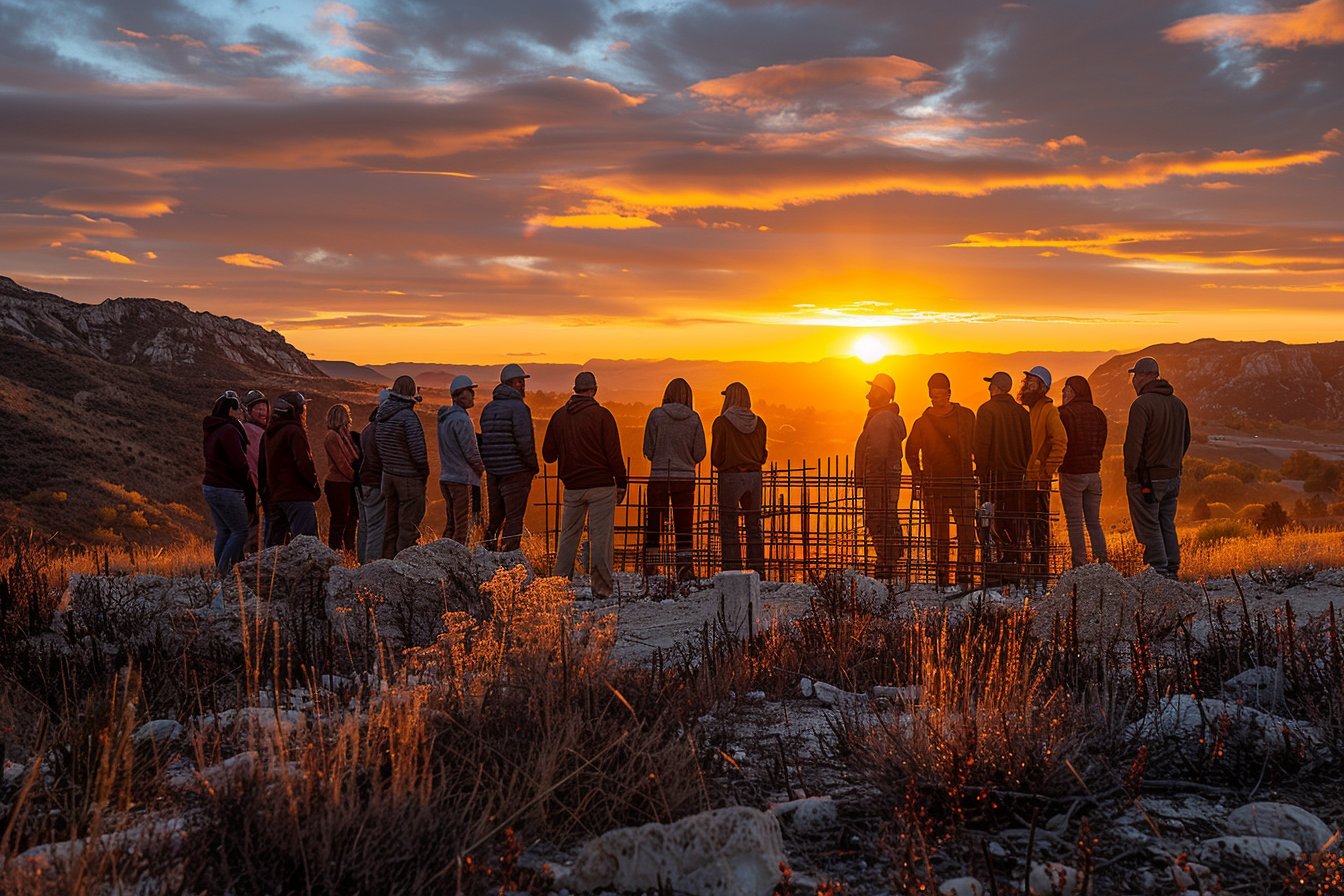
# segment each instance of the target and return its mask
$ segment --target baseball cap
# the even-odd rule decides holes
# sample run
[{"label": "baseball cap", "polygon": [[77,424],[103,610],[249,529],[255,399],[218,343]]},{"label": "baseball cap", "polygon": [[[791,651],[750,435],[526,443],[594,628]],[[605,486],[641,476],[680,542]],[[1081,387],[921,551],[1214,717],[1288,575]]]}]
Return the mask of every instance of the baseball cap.
[{"label": "baseball cap", "polygon": [[455,396],[460,390],[477,388],[478,384],[472,381],[471,377],[464,375],[458,375],[453,378],[450,387],[450,394]]},{"label": "baseball cap", "polygon": [[985,377],[984,381],[1005,392],[1011,391],[1013,383],[1012,377],[1006,372],[1002,371],[998,371],[990,377]]},{"label": "baseball cap", "polygon": [[512,379],[523,378],[525,379],[530,377],[521,366],[515,363],[509,363],[502,368],[500,376],[500,383],[506,383]]},{"label": "baseball cap", "polygon": [[1041,380],[1047,389],[1052,385],[1052,377],[1050,371],[1043,366],[1037,365],[1028,370],[1023,371],[1024,374],[1034,376]]},{"label": "baseball cap", "polygon": [[581,371],[575,378],[573,390],[577,393],[578,392],[594,390],[598,387],[595,375],[589,371]]},{"label": "baseball cap", "polygon": [[935,372],[929,379],[927,384],[929,389],[944,389],[951,390],[950,380],[946,374],[939,372]]},{"label": "baseball cap", "polygon": [[868,385],[877,387],[885,392],[890,397],[894,397],[895,391],[895,384],[893,378],[885,373],[878,373],[872,381],[867,381]]},{"label": "baseball cap", "polygon": [[1133,374],[1159,374],[1159,366],[1157,360],[1151,357],[1144,356],[1136,361],[1133,367],[1129,369],[1128,373]]}]

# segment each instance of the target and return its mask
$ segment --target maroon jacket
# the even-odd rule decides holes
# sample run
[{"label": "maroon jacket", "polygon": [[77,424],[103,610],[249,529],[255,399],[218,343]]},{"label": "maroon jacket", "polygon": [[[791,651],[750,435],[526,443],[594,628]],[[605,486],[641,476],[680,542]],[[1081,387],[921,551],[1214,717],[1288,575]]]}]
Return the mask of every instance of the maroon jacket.
[{"label": "maroon jacket", "polygon": [[1093,403],[1091,389],[1086,379],[1080,376],[1071,376],[1065,383],[1074,390],[1075,397],[1059,409],[1060,418],[1068,437],[1066,452],[1058,472],[1066,474],[1087,474],[1099,472],[1106,443],[1108,422],[1104,413]]},{"label": "maroon jacket", "polygon": [[274,415],[262,440],[258,470],[261,494],[264,502],[317,501],[321,493],[306,430],[298,420],[289,415]]},{"label": "maroon jacket", "polygon": [[206,486],[251,491],[251,479],[246,453],[248,440],[240,422],[228,417],[206,416],[203,421],[203,448],[205,467],[202,483]]},{"label": "maroon jacket", "polygon": [[622,457],[617,425],[611,413],[590,396],[574,395],[553,414],[547,427],[542,449],[543,459],[550,464],[558,461],[558,475],[567,489],[603,488],[613,486],[623,490],[627,485],[627,475]]}]

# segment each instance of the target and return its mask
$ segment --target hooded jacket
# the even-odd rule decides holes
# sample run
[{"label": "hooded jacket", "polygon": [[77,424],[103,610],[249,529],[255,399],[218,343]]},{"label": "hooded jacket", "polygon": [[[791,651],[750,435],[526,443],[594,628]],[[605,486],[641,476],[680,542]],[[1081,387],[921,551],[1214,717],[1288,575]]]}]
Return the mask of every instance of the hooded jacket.
[{"label": "hooded jacket", "polygon": [[273,415],[263,438],[259,460],[260,491],[265,502],[316,501],[321,493],[306,430],[296,417],[287,413]]},{"label": "hooded jacket", "polygon": [[542,456],[547,463],[558,463],[558,475],[566,489],[581,489],[615,487],[623,491],[627,486],[627,477],[621,450],[617,425],[612,414],[591,396],[575,394],[551,416],[543,441]]},{"label": "hooded jacket", "polygon": [[721,472],[758,472],[768,457],[766,423],[747,407],[733,406],[724,411],[714,422],[711,429],[711,464]]},{"label": "hooded jacket", "polygon": [[414,398],[393,393],[380,406],[376,413],[377,428],[375,435],[383,472],[392,476],[427,479],[429,475],[428,459],[423,427],[416,412]]},{"label": "hooded jacket", "polygon": [[229,417],[206,416],[203,421],[203,450],[205,465],[202,485],[214,487],[244,490],[251,490],[252,484],[247,458],[248,440],[240,423]]},{"label": "hooded jacket", "polygon": [[502,382],[494,388],[491,401],[484,407],[480,416],[481,435],[479,452],[487,471],[496,476],[527,472],[535,475],[539,470],[535,444],[534,426],[530,410],[518,390]]},{"label": "hooded jacket", "polygon": [[440,408],[437,415],[438,445],[440,464],[440,481],[460,484],[479,485],[481,476],[485,470],[478,446],[474,425],[466,409],[454,403]]},{"label": "hooded jacket", "polygon": [[361,462],[358,474],[360,486],[364,488],[380,489],[383,470],[381,456],[378,451],[376,412],[376,408],[360,435],[360,446],[362,453]]},{"label": "hooded jacket", "polygon": [[668,402],[651,410],[644,431],[643,454],[650,462],[652,479],[692,479],[695,475],[695,468],[706,456],[706,441],[701,419],[692,408],[680,403]]},{"label": "hooded jacket", "polygon": [[1032,451],[1026,471],[1026,478],[1031,481],[1050,481],[1056,474],[1067,450],[1068,437],[1060,418],[1060,414],[1053,401],[1048,395],[1042,395],[1030,406],[1029,417]]},{"label": "hooded jacket", "polygon": [[1010,477],[1023,476],[1032,452],[1032,441],[1029,412],[1008,393],[994,395],[977,409],[973,452],[977,473],[983,478],[988,474],[1005,475]]},{"label": "hooded jacket", "polygon": [[905,457],[913,477],[926,476],[936,480],[970,477],[973,469],[973,452],[975,425],[975,415],[973,411],[953,402],[949,414],[937,415],[930,407],[913,423],[905,448]]},{"label": "hooded jacket", "polygon": [[1090,474],[1099,472],[1107,439],[1108,423],[1105,413],[1094,404],[1089,382],[1082,376],[1070,376],[1065,384],[1073,390],[1075,397],[1059,409],[1060,418],[1067,435],[1067,448],[1058,472],[1064,474]]},{"label": "hooded jacket", "polygon": [[861,484],[881,479],[899,478],[902,471],[902,444],[907,434],[905,423],[899,412],[899,405],[892,402],[868,411],[863,429],[855,445],[855,480]]},{"label": "hooded jacket", "polygon": [[1144,387],[1131,405],[1123,450],[1125,477],[1132,482],[1174,479],[1181,475],[1184,457],[1191,441],[1191,434],[1188,411],[1183,402],[1175,396],[1172,385],[1164,379],[1157,379]]}]

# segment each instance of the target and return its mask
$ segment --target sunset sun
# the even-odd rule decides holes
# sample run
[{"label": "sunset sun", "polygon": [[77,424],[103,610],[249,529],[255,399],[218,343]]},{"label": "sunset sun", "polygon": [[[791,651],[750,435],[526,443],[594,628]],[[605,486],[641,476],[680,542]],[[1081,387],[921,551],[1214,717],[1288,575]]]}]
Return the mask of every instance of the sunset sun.
[{"label": "sunset sun", "polygon": [[874,363],[889,355],[892,351],[892,347],[888,340],[875,333],[865,333],[855,340],[851,349],[851,354],[868,365]]}]

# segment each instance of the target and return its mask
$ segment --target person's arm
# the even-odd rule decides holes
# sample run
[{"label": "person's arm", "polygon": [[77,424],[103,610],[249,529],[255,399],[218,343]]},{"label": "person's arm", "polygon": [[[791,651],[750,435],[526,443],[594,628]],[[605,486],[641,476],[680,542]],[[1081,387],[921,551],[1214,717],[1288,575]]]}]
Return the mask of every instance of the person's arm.
[{"label": "person's arm", "polygon": [[1047,438],[1050,444],[1049,452],[1043,462],[1043,478],[1048,481],[1054,477],[1066,454],[1069,436],[1064,427],[1058,409],[1051,406],[1045,420]]},{"label": "person's arm", "polygon": [[697,465],[705,459],[706,453],[706,445],[705,434],[702,421],[698,414],[694,415],[695,425],[692,448],[692,459]]},{"label": "person's arm", "polygon": [[643,437],[643,455],[648,460],[652,461],[656,444],[656,421],[655,410],[651,411],[647,419]]},{"label": "person's arm", "polygon": [[905,459],[913,477],[917,480],[923,473],[920,457],[922,447],[924,427],[921,420],[916,420],[905,443]]},{"label": "person's arm", "polygon": [[1182,402],[1183,429],[1184,429],[1183,440],[1182,459],[1187,453],[1192,440],[1192,435],[1188,410]]},{"label": "person's arm", "polygon": [[339,434],[333,430],[328,430],[324,438],[324,448],[329,462],[329,466],[334,468],[337,473],[353,481],[354,471],[343,448]]},{"label": "person's arm", "polygon": [[294,460],[300,481],[308,487],[315,496],[320,496],[320,486],[309,442],[306,436],[300,432],[294,434],[291,438]]},{"label": "person's arm", "polygon": [[723,444],[723,433],[722,428],[723,418],[719,417],[714,420],[711,431],[712,440],[710,452],[711,464],[715,469],[722,469],[725,451]]},{"label": "person's arm", "polygon": [[406,437],[409,456],[416,468],[421,478],[428,479],[429,471],[426,442],[423,425],[418,415],[412,409],[409,420],[405,422]]},{"label": "person's arm", "polygon": [[[556,463],[559,458],[557,430],[557,419],[563,408],[561,408],[550,419],[547,425],[542,447],[542,458],[547,463]],[[518,451],[522,452],[521,442]]]},{"label": "person's arm", "polygon": [[258,493],[264,505],[269,502],[269,495],[270,491],[267,479],[267,469],[265,445],[265,435],[263,434],[258,454],[257,481],[257,487]]},{"label": "person's arm", "polygon": [[973,433],[973,444],[972,457],[976,470],[982,473],[986,471],[992,439],[992,414],[987,411],[976,415]]},{"label": "person's arm", "polygon": [[760,432],[760,447],[761,451],[760,460],[761,465],[764,466],[768,458],[767,426],[764,420],[758,417],[758,425]]},{"label": "person's arm", "polygon": [[613,415],[604,409],[603,430],[603,441],[608,467],[613,476],[617,490],[621,493],[625,492],[628,484],[628,479],[620,445],[619,430]]},{"label": "person's arm", "polygon": [[245,436],[231,423],[223,427],[221,443],[229,468],[236,476],[241,474],[240,478],[247,479],[250,473],[246,455]]},{"label": "person's arm", "polygon": [[478,477],[484,473],[485,469],[479,450],[477,437],[469,416],[461,415],[462,419],[455,421],[454,432],[461,452],[468,465]]},{"label": "person's arm", "polygon": [[514,426],[515,440],[523,462],[534,475],[538,473],[540,468],[536,452],[534,426],[530,410],[524,405],[515,413]]},{"label": "person's arm", "polygon": [[1147,419],[1137,399],[1130,407],[1123,448],[1124,472],[1126,480],[1130,482],[1139,482],[1139,468]]}]

